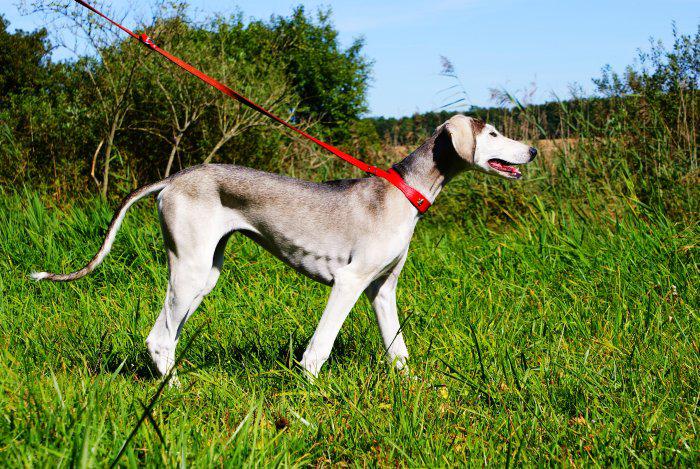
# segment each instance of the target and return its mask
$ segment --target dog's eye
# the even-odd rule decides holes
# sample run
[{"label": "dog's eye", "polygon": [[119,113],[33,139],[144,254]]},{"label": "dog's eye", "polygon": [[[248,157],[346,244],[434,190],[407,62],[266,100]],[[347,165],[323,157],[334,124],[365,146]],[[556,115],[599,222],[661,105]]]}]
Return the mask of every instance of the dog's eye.
[{"label": "dog's eye", "polygon": [[490,134],[493,137],[497,137],[497,133],[495,131],[491,131]]}]

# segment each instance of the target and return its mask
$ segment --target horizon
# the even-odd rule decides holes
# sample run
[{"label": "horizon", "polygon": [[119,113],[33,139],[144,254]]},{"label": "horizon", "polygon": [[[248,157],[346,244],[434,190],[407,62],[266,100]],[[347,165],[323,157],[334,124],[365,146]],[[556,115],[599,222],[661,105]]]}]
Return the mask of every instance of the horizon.
[{"label": "horizon", "polygon": [[[364,37],[363,54],[373,62],[365,117],[401,117],[433,111],[466,111],[470,106],[493,107],[498,105],[490,97],[490,89],[506,90],[519,97],[528,93],[528,104],[540,104],[557,98],[568,99],[572,88],[581,89],[586,97],[595,94],[592,79],[598,77],[602,68],[608,64],[618,73],[634,62],[639,49],[647,50],[650,38],[661,40],[666,47],[672,43],[672,24],[682,34],[691,34],[697,28],[700,12],[694,1],[674,0],[667,2],[617,2],[611,5],[598,0],[581,5],[563,4],[550,0],[531,3],[520,0],[510,0],[492,4],[479,0],[463,1],[443,0],[431,5],[413,0],[399,4],[395,2],[376,4],[363,0],[354,3],[319,1],[296,2],[283,0],[264,2],[241,1],[227,8],[211,7],[202,0],[192,0],[189,12],[196,19],[216,14],[228,15],[240,11],[246,19],[267,19],[272,15],[288,16],[295,6],[303,5],[308,13],[313,14],[320,9],[332,9],[331,21],[338,32],[341,45],[346,48],[357,37]],[[22,16],[15,1],[9,6],[4,1],[0,12],[9,22],[9,31],[20,29],[28,31],[46,27],[51,39],[56,35],[38,14]],[[449,59],[467,94],[467,99],[458,106],[442,108],[450,101],[449,92],[440,92],[456,82],[440,74],[442,56]],[[126,22],[149,12],[150,5],[129,8]],[[70,59],[65,50],[57,49],[52,53],[55,60]],[[129,0],[117,0],[111,3],[119,10],[130,6]],[[545,21],[547,27],[527,27]],[[479,73],[470,73],[477,66]]]}]

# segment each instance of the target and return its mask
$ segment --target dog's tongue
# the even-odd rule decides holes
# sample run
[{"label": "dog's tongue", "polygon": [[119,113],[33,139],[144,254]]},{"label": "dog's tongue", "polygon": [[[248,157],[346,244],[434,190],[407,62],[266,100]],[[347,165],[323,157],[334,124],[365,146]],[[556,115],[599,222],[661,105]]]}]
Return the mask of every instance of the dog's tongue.
[{"label": "dog's tongue", "polygon": [[518,176],[521,174],[516,167],[508,165],[501,161],[496,159],[488,160],[488,164],[495,169],[512,174]]}]

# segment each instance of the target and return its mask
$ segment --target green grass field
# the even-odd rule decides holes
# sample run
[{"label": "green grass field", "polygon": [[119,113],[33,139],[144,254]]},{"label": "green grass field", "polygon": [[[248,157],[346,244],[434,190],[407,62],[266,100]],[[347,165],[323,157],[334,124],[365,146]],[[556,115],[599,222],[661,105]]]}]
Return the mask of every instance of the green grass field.
[{"label": "green grass field", "polygon": [[368,302],[363,298],[353,310],[317,383],[307,384],[296,365],[326,303],[327,288],[299,276],[243,236],[231,238],[221,281],[187,325],[179,347],[181,388],[164,388],[151,374],[144,342],[164,299],[167,271],[153,202],[143,202],[129,213],[110,256],[90,278],[68,284],[35,283],[26,276],[34,269],[68,271],[83,265],[97,249],[112,212],[108,205],[96,201],[48,207],[33,193],[6,193],[0,197],[0,462],[3,466],[108,466],[125,446],[119,465],[267,466],[272,465],[444,466],[453,464],[696,465],[700,459],[700,368],[699,349],[697,225],[670,222],[666,217],[631,202],[613,214],[604,204],[550,203],[528,193],[508,223],[492,224],[478,216],[448,223],[431,214],[419,224],[399,287],[399,307],[415,380],[390,371],[383,361],[381,342]]}]

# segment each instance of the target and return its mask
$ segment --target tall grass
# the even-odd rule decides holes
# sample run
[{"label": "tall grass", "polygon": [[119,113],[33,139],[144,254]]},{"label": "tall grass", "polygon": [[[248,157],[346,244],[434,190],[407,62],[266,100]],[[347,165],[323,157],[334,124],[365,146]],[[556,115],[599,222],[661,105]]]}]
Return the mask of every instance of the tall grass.
[{"label": "tall grass", "polygon": [[326,288],[298,276],[243,236],[231,241],[222,279],[185,328],[179,371],[182,388],[163,388],[152,376],[143,344],[164,296],[167,273],[154,208],[147,202],[129,214],[110,257],[90,278],[71,284],[30,283],[26,274],[35,269],[68,270],[85,262],[97,247],[112,211],[103,202],[87,201],[62,208],[48,207],[33,193],[6,192],[0,199],[0,436],[0,461],[6,465],[176,465],[285,466],[337,464],[426,466],[456,464],[694,464],[698,456],[700,365],[698,354],[698,224],[675,222],[626,193],[611,201],[598,190],[584,190],[576,200],[559,199],[532,190],[548,178],[542,161],[524,186],[505,186],[477,175],[465,179],[474,190],[459,199],[467,183],[458,184],[438,201],[463,211],[448,222],[448,213],[438,211],[419,225],[399,288],[399,306],[416,380],[388,371],[371,311],[364,298],[353,310],[317,383],[307,384],[295,365],[312,333],[327,296]]}]

